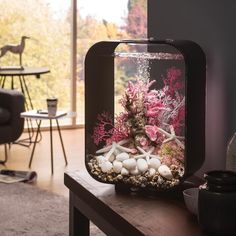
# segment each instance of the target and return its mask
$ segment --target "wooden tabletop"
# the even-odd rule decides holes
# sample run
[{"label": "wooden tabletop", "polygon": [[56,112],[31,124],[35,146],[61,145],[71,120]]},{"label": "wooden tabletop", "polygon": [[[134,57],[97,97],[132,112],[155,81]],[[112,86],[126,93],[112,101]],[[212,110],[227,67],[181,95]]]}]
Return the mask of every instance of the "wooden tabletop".
[{"label": "wooden tabletop", "polygon": [[23,67],[25,68],[21,70],[15,69],[0,69],[0,76],[22,76],[33,75],[38,76],[42,74],[48,73],[51,71],[48,68],[44,67]]},{"label": "wooden tabletop", "polygon": [[[84,202],[84,204],[91,208],[88,212],[92,209],[108,222],[106,223],[117,224],[117,228],[122,227],[132,226],[138,230],[136,235],[155,236],[200,236],[205,235],[200,229],[197,222],[197,217],[188,212],[184,204],[182,196],[177,194],[147,194],[119,192],[115,191],[114,185],[106,184],[98,182],[91,177],[87,172],[79,172],[78,171],[65,173],[65,185],[69,188],[71,192]],[[86,216],[93,221],[93,215],[89,216],[89,214]]]}]

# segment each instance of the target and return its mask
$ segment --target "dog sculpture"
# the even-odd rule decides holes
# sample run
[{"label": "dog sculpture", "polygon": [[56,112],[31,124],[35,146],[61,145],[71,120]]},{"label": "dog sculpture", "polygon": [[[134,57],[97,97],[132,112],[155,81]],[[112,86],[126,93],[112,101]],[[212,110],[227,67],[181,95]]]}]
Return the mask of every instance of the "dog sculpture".
[{"label": "dog sculpture", "polygon": [[8,51],[13,53],[15,54],[19,54],[19,62],[21,67],[23,68],[22,63],[22,56],[25,46],[25,40],[30,38],[31,37],[23,36],[22,35],[20,44],[16,45],[10,44],[4,46],[0,48],[1,53],[0,54],[0,58],[4,56]]}]

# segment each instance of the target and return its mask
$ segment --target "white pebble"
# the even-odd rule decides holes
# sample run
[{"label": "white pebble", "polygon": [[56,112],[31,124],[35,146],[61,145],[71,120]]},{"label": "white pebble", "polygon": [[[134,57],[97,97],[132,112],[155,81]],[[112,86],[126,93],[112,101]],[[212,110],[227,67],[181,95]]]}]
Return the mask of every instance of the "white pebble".
[{"label": "white pebble", "polygon": [[96,159],[99,165],[107,160],[106,159],[104,156],[100,155],[95,157],[97,158]]},{"label": "white pebble", "polygon": [[130,174],[134,175],[138,175],[140,173],[137,167],[134,169],[130,170]]},{"label": "white pebble", "polygon": [[135,169],[135,168],[137,165],[137,163],[135,159],[133,158],[129,159],[127,159],[123,161],[123,165],[126,169],[130,170]]},{"label": "white pebble", "polygon": [[151,158],[149,161],[149,167],[151,168],[155,168],[153,169],[158,170],[159,166],[160,168],[161,163],[159,159],[155,158]]},{"label": "white pebble", "polygon": [[123,167],[121,170],[121,175],[128,175],[129,173],[129,171],[125,168]]},{"label": "white pebble", "polygon": [[121,153],[116,156],[116,160],[121,161],[123,162],[124,160],[129,159],[129,154],[125,152],[123,152]]},{"label": "white pebble", "polygon": [[148,165],[146,160],[142,159],[138,159],[137,161],[137,165],[138,169],[140,172],[144,172],[148,170]]},{"label": "white pebble", "polygon": [[172,173],[171,172],[171,171],[167,165],[161,165],[158,169],[158,171],[162,177],[167,178],[165,179],[171,180],[173,177]]},{"label": "white pebble", "polygon": [[101,163],[100,165],[102,172],[107,173],[111,171],[112,167],[112,163],[108,161]]},{"label": "white pebble", "polygon": [[115,160],[113,163],[113,169],[115,173],[121,173],[122,168],[123,166],[122,162]]},{"label": "white pebble", "polygon": [[150,168],[149,170],[149,174],[150,176],[154,176],[156,172],[157,171],[153,168]]}]

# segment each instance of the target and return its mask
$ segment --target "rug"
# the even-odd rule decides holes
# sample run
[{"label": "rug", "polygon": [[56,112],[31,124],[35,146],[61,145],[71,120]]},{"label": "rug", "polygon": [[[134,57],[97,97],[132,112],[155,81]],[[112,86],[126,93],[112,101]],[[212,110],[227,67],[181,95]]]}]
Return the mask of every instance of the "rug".
[{"label": "rug", "polygon": [[[69,235],[69,200],[62,196],[40,189],[35,186],[23,183],[6,184],[2,183],[0,185],[0,235],[3,236],[65,236]],[[92,223],[90,231],[92,236],[100,236],[105,235],[95,226]]]}]

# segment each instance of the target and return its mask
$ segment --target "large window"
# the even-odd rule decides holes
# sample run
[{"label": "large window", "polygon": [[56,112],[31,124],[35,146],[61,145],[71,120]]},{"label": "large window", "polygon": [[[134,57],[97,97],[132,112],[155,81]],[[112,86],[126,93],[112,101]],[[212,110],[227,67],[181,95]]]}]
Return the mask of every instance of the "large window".
[{"label": "large window", "polygon": [[[59,108],[69,111],[73,110],[77,112],[77,118],[74,124],[84,124],[84,74],[83,65],[85,55],[90,46],[96,42],[102,40],[114,39],[143,38],[147,36],[146,29],[146,0],[71,0],[0,0],[1,11],[0,12],[0,23],[1,27],[0,42],[0,47],[8,43],[19,43],[21,36],[25,35],[31,38],[27,40],[23,58],[23,62],[24,66],[41,67],[48,67],[51,73],[43,75],[40,79],[32,78],[26,80],[29,89],[34,107],[38,109],[46,107],[46,98],[53,96],[58,97],[59,101]],[[18,56],[9,53],[0,59],[0,66],[18,64]],[[6,86],[10,86],[10,81],[7,82]],[[72,124],[70,119],[68,124]],[[76,54],[73,58],[74,51]],[[74,27],[70,27],[72,23]]]},{"label": "large window", "polygon": [[[46,98],[52,96],[58,97],[60,107],[67,110],[70,109],[70,51],[67,49],[70,48],[70,21],[67,15],[58,14],[53,5],[48,3],[51,1],[39,0],[0,0],[1,9],[0,14],[0,23],[1,27],[0,42],[0,47],[6,44],[19,44],[20,40],[23,35],[31,37],[27,40],[23,56],[23,65],[30,67],[48,67],[51,72],[40,77],[40,79],[34,78],[25,78],[30,92],[33,104],[35,109],[45,108],[46,104]],[[19,63],[18,55],[9,53],[0,59],[0,65],[3,66],[18,65]],[[19,81],[15,80],[16,87],[20,88]],[[10,83],[10,81],[5,82]]]},{"label": "large window", "polygon": [[147,6],[146,0],[101,0],[97,1],[91,0],[77,0],[77,99],[77,110],[79,111],[78,118],[78,123],[84,123],[84,116],[79,114],[84,114],[84,102],[83,98],[84,84],[84,75],[83,64],[85,55],[88,50],[94,43],[102,40],[121,39],[128,39],[132,38],[135,39],[146,38],[147,32]]}]

